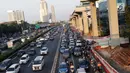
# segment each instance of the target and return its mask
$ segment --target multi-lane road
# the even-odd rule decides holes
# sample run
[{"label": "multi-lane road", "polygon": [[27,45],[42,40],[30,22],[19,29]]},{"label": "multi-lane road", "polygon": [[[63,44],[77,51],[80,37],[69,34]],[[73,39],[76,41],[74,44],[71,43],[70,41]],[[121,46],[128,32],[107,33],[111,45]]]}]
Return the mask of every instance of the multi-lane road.
[{"label": "multi-lane road", "polygon": [[[56,50],[59,48],[57,47],[61,45],[57,44],[60,42],[60,33],[57,33],[56,35],[55,33],[54,40],[52,41],[49,40],[45,42],[46,43],[41,46],[45,46],[48,47],[49,51],[49,53],[48,54],[44,56],[45,60],[45,64],[42,70],[40,71],[36,71],[34,72],[32,69],[32,63],[36,56],[40,55],[40,48],[34,47],[33,48],[35,48],[36,52],[37,53],[33,56],[30,56],[30,60],[27,64],[23,65],[21,65],[20,72],[20,73],[50,73],[53,66],[54,59],[56,52]],[[14,63],[19,63],[19,61],[20,57],[17,57],[17,56],[13,58],[12,61]],[[24,50],[26,50],[26,53],[30,48],[31,50],[31,47],[28,47]],[[2,72],[0,73],[4,73],[6,72]]]}]

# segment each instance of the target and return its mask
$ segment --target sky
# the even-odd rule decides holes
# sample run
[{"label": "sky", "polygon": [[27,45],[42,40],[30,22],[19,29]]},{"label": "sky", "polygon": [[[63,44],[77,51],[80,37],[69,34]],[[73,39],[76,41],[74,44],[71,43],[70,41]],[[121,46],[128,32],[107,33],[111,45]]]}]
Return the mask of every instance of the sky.
[{"label": "sky", "polygon": [[[40,19],[40,15],[39,11],[40,7],[40,0],[1,0],[0,5],[0,22],[3,22],[8,21],[8,16],[7,11],[10,10],[23,10],[25,14],[25,17],[26,21],[31,22],[39,21]],[[48,2],[48,8],[50,13],[51,5],[54,5],[55,9],[56,16],[57,20],[68,20],[70,16],[74,10],[74,8],[80,4],[80,0],[46,0],[47,4]]]}]

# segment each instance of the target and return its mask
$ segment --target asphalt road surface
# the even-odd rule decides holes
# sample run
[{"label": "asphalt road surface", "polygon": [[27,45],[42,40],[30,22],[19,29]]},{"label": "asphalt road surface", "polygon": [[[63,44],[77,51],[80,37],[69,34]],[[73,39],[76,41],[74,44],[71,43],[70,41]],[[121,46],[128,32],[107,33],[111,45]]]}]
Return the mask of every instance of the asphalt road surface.
[{"label": "asphalt road surface", "polygon": [[[48,47],[49,51],[50,52],[46,55],[45,56],[45,61],[44,59],[45,63],[45,64],[42,70],[40,71],[34,71],[36,72],[32,71],[32,63],[36,56],[40,55],[40,48],[32,47],[35,48],[36,52],[37,52],[34,56],[30,56],[30,61],[26,64],[25,65],[21,65],[20,72],[21,73],[50,73],[52,68],[53,63],[57,48],[58,48],[58,42],[61,42],[59,41],[60,39],[60,33],[58,33],[54,36],[54,40],[53,41],[49,41],[49,40],[42,46],[44,46]],[[13,61],[12,59],[13,63],[19,63],[19,61],[20,57],[16,57],[18,56],[14,57]],[[25,49],[27,51],[32,48],[28,47]],[[6,72],[2,72],[0,73],[4,73]]]}]

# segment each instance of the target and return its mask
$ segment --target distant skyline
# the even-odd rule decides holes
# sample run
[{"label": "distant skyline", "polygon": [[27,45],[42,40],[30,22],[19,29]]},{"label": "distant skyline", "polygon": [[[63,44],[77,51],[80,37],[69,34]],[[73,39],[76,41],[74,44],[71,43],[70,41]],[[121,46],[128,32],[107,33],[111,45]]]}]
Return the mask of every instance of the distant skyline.
[{"label": "distant skyline", "polygon": [[[26,21],[31,22],[35,21],[39,21],[40,19],[39,15],[40,16],[39,10],[40,8],[40,0],[2,0],[0,3],[0,22],[3,22],[8,21],[8,15],[7,11],[10,10],[20,10],[24,11],[25,15],[25,17]],[[51,11],[50,12],[51,8],[51,5],[54,5],[55,9],[56,17],[57,20],[68,20],[69,18],[69,17],[73,11],[76,6],[80,4],[80,0],[46,0],[48,4],[49,14]]]}]

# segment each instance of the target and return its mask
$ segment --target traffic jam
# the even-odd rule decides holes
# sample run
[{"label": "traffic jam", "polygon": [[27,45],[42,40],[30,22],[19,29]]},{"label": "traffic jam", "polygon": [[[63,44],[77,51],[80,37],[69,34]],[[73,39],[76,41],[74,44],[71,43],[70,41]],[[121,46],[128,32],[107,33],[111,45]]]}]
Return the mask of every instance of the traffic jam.
[{"label": "traffic jam", "polygon": [[62,37],[60,47],[60,51],[59,49],[61,57],[63,60],[59,62],[58,73],[105,73],[105,71],[104,71],[102,66],[101,66],[100,62],[98,62],[92,54],[91,51],[91,46],[93,43],[94,42],[84,40],[80,35],[79,33],[75,32],[74,33],[71,29],[69,30],[65,31],[67,32],[62,33]]}]

